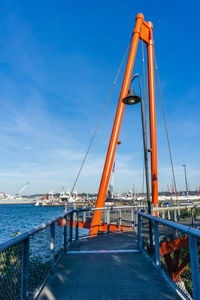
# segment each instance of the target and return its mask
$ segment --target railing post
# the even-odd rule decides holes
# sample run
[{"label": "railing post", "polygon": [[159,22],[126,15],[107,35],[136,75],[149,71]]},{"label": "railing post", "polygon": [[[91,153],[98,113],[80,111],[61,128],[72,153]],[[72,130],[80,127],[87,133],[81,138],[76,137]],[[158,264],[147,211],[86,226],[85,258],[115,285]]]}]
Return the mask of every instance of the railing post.
[{"label": "railing post", "polygon": [[55,268],[55,223],[52,223],[50,226],[50,272],[53,273]]},{"label": "railing post", "polygon": [[78,240],[79,236],[78,237],[79,229],[79,219],[78,221],[79,214],[77,210],[76,215],[76,240]]},{"label": "railing post", "polygon": [[174,221],[177,222],[177,212],[178,211],[174,210]]},{"label": "railing post", "polygon": [[155,246],[155,251],[156,265],[159,270],[161,265],[160,258],[160,254],[159,241],[159,237],[158,222],[156,221],[154,221],[154,230]]},{"label": "railing post", "polygon": [[168,220],[171,220],[170,210],[168,210]]},{"label": "railing post", "polygon": [[138,220],[136,212],[135,214],[135,209],[134,212],[134,218],[135,226],[137,226],[137,222]]},{"label": "railing post", "polygon": [[191,224],[193,228],[194,226],[194,209],[192,207],[191,212],[192,224]]},{"label": "railing post", "polygon": [[28,238],[24,240],[22,246],[22,257],[21,274],[21,300],[27,299],[28,297],[28,276],[29,276],[28,272],[29,256],[29,238]]},{"label": "railing post", "polygon": [[107,212],[107,232],[110,233],[110,210],[108,207]]},{"label": "railing post", "polygon": [[[196,219],[197,207],[195,207],[194,212],[194,221],[198,220]],[[195,224],[194,225],[195,227]]]},{"label": "railing post", "polygon": [[191,235],[189,233],[189,239],[190,257],[191,268],[192,278],[193,295],[193,299],[195,300],[200,299],[200,285],[199,266],[198,250],[197,245],[197,239]]},{"label": "railing post", "polygon": [[120,208],[119,212],[118,225],[119,226],[121,226],[121,222],[122,212]]},{"label": "railing post", "polygon": [[108,211],[104,210],[104,222],[106,225],[107,221],[107,212]]},{"label": "railing post", "polygon": [[64,254],[66,254],[67,250],[67,216],[65,216],[63,220],[64,222]]},{"label": "railing post", "polygon": [[142,228],[141,219],[141,215],[138,214],[138,248],[141,252],[142,250]]},{"label": "railing post", "polygon": [[133,230],[136,224],[134,224],[134,210],[132,207],[131,212],[131,220],[132,228]]},{"label": "railing post", "polygon": [[70,244],[72,242],[73,236],[73,210],[70,214]]},{"label": "railing post", "polygon": [[180,210],[178,210],[178,222],[180,222],[181,216]]},{"label": "railing post", "polygon": [[[83,225],[86,221],[86,211],[83,211]],[[85,210],[86,206],[84,206],[84,208]]]}]

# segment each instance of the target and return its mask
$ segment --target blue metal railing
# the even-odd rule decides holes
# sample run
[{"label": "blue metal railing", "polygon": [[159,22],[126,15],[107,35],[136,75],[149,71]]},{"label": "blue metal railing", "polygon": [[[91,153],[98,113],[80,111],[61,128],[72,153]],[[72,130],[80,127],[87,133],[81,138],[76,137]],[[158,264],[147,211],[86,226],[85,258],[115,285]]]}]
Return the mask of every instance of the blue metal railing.
[{"label": "blue metal railing", "polygon": [[[137,206],[121,206],[119,207],[107,207],[95,209],[94,208],[76,209],[70,209],[65,213],[47,222],[36,227],[5,242],[0,245],[0,298],[4,299],[13,300],[32,298],[33,296],[37,296],[42,287],[42,285],[49,272],[54,273],[55,265],[61,255],[67,252],[68,245],[75,239],[79,239],[80,235],[77,221],[75,229],[73,226],[75,221],[82,219],[83,223],[86,221],[86,214],[92,214],[94,210],[100,210],[104,211],[105,223],[107,223],[109,232],[109,225],[114,222],[120,226],[122,222],[122,212],[129,214],[128,221],[129,226],[135,228],[137,222],[135,211],[138,213],[138,246],[141,251],[144,247],[142,237],[142,217],[152,221],[154,231],[155,251],[155,260],[157,268],[161,269],[161,261],[159,249],[159,223],[179,231],[189,236],[190,258],[191,263],[193,291],[194,299],[200,299],[199,261],[198,260],[197,241],[200,237],[200,231],[193,228],[166,220],[158,218],[136,210],[142,208]],[[57,222],[63,220],[63,226],[59,227]],[[71,226],[67,226],[67,219],[70,225]],[[3,293],[7,293],[4,297]]]},{"label": "blue metal railing", "polygon": [[[72,229],[73,224],[70,223],[70,234],[67,238],[67,218],[73,219],[74,210],[70,210],[55,218],[11,239],[1,244],[0,245],[0,263],[1,261],[0,274],[1,282],[0,286],[2,299],[26,299],[31,297],[36,291],[38,287],[45,278],[49,271],[54,272],[56,260],[56,256],[62,247],[62,252],[66,253],[68,243],[72,241],[73,227]],[[55,239],[56,237],[60,239],[59,248],[55,252]],[[64,224],[62,231],[58,226],[58,220],[64,220]],[[46,271],[38,275],[39,270],[35,267],[42,268]],[[31,282],[30,281],[30,272],[32,268],[35,274],[32,274]],[[43,248],[48,249],[48,254],[43,252]],[[76,233],[76,238],[78,235],[78,230]],[[41,247],[42,242],[45,247]],[[30,288],[30,282],[32,286]],[[39,235],[39,242],[38,238]]]},{"label": "blue metal railing", "polygon": [[182,232],[183,233],[188,235],[189,239],[189,243],[190,259],[192,279],[193,297],[194,300],[200,299],[200,283],[199,264],[198,249],[197,240],[200,239],[200,230],[199,230],[183,225],[170,221],[153,216],[139,211],[137,209],[136,213],[138,214],[138,246],[139,250],[143,250],[142,233],[142,218],[144,218],[152,221],[154,230],[155,252],[155,262],[158,269],[162,268],[161,267],[160,250],[159,236],[159,232],[158,225],[161,224],[174,229]]},{"label": "blue metal railing", "polygon": [[[59,216],[28,231],[18,235],[5,242],[0,244],[0,299],[15,300],[36,298],[42,288],[45,281],[49,273],[53,273],[57,262],[61,255],[67,252],[68,245],[75,239],[79,239],[79,237],[83,237],[84,233],[79,231],[79,220],[81,219],[84,224],[88,215],[92,215],[94,210],[100,210],[104,211],[105,223],[107,223],[109,233],[109,227],[111,223],[111,216],[114,216],[114,222],[120,226],[122,221],[122,210],[126,213],[129,209],[129,226],[134,228],[136,224],[136,218],[135,210],[142,207],[140,206],[121,206],[119,207],[90,208],[80,209],[71,209]],[[58,221],[61,220],[64,226],[59,226]],[[89,230],[84,236],[88,237]],[[73,227],[75,220],[77,225]],[[69,222],[69,226],[67,226],[67,221]]]}]

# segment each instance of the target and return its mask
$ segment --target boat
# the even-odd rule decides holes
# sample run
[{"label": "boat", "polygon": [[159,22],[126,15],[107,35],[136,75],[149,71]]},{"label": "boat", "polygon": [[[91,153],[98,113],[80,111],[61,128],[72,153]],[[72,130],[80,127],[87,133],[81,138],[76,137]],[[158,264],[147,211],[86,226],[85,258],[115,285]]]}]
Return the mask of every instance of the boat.
[{"label": "boat", "polygon": [[85,199],[82,198],[78,196],[78,195],[77,191],[72,193],[72,195],[70,191],[64,192],[64,188],[63,188],[60,194],[60,200],[68,203],[81,202],[85,202]]}]

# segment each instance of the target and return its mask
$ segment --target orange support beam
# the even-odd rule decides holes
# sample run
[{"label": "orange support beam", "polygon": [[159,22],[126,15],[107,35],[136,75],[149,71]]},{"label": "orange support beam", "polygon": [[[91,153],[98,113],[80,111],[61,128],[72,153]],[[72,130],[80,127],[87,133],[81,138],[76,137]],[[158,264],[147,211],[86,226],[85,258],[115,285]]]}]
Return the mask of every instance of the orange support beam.
[{"label": "orange support beam", "polygon": [[[104,207],[105,200],[115,153],[120,129],[124,111],[124,103],[121,101],[127,96],[133,69],[139,39],[141,39],[147,44],[148,60],[149,88],[150,114],[150,126],[151,150],[152,148],[151,157],[151,170],[152,190],[152,194],[153,204],[156,205],[158,204],[158,194],[157,171],[157,161],[156,138],[156,130],[155,107],[155,94],[154,81],[153,44],[152,31],[153,27],[151,22],[145,22],[143,14],[138,14],[136,18],[136,24],[134,29],[132,41],[127,64],[123,82],[121,91],[114,123],[107,154],[103,172],[100,185],[96,204],[96,208]],[[100,209],[99,211],[95,211],[93,217],[90,229],[90,234],[93,235],[97,234],[98,230],[98,226],[101,220],[102,212]]]},{"label": "orange support beam", "polygon": [[153,38],[152,34],[153,26],[151,22],[148,22],[150,32],[149,33],[149,43],[147,44],[148,62],[148,69],[149,91],[149,106],[150,126],[150,130],[151,152],[151,165],[152,197],[152,201],[153,205],[157,207],[158,205],[158,184],[157,163],[157,155],[156,134],[156,120],[155,99],[155,91],[154,70],[154,55],[153,42]]},{"label": "orange support beam", "polygon": [[[181,257],[181,249],[184,248],[188,248],[189,246],[189,240],[188,235],[184,237],[178,238],[173,240],[164,242],[160,244],[160,255],[163,256],[168,269],[169,273],[174,281],[178,280],[178,278],[185,269],[190,260],[190,256],[189,252],[183,259],[182,257],[182,263],[180,259]],[[173,254],[173,255],[170,254],[174,253]]]},{"label": "orange support beam", "polygon": [[164,242],[160,244],[160,253],[161,257],[163,255],[169,254],[173,251],[180,250],[181,248],[188,247],[189,245],[189,241],[188,236],[183,237],[179,238],[173,240]]},{"label": "orange support beam", "polygon": [[[131,78],[134,63],[140,34],[140,29],[142,25],[144,16],[142,14],[138,14],[136,19],[136,23],[133,35],[133,37],[128,60],[125,73],[122,87],[119,100],[113,128],[109,146],[103,172],[96,204],[96,208],[103,207],[104,205],[106,195],[112,167],[118,139],[120,129],[123,115],[124,111],[124,103],[122,102],[123,98],[127,96]],[[91,225],[90,234],[96,234],[98,230],[97,226],[100,222],[101,219],[102,211],[95,211],[93,217]]]},{"label": "orange support beam", "polygon": [[[110,232],[129,231],[133,229],[129,226],[123,225],[119,226],[115,224],[110,224],[109,229]],[[103,233],[108,232],[108,225],[103,223],[100,223],[98,226],[98,231],[99,233]],[[78,221],[78,226],[79,228],[90,229],[91,222],[89,221],[87,221],[83,223],[82,221]],[[64,226],[64,219],[60,219],[59,221],[58,219],[58,226]],[[75,227],[76,227],[77,223],[74,220],[72,226]],[[70,220],[67,220],[66,225],[69,226],[70,226]],[[90,234],[89,236],[91,236]]]}]

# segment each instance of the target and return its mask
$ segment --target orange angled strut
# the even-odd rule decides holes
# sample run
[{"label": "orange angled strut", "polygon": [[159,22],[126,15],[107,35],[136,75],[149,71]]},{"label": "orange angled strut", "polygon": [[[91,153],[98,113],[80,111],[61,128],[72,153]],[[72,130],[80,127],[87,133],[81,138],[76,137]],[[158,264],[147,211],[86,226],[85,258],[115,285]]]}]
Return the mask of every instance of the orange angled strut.
[{"label": "orange angled strut", "polygon": [[[156,138],[156,128],[155,105],[154,71],[153,56],[153,42],[152,31],[153,27],[151,22],[145,22],[143,14],[138,14],[136,18],[136,24],[133,32],[133,36],[123,82],[115,118],[112,132],[108,149],[105,163],[100,185],[96,204],[96,208],[104,207],[105,200],[115,153],[120,129],[124,111],[124,103],[121,101],[127,96],[133,69],[136,54],[138,45],[139,39],[141,39],[147,44],[148,58],[148,74],[149,80],[150,124],[151,153],[151,170],[152,192],[152,201],[154,205],[158,206],[158,194],[157,171],[157,161]],[[100,223],[102,214],[101,210],[95,211],[93,217],[90,229],[90,234],[94,235],[98,233],[98,227]]]}]

